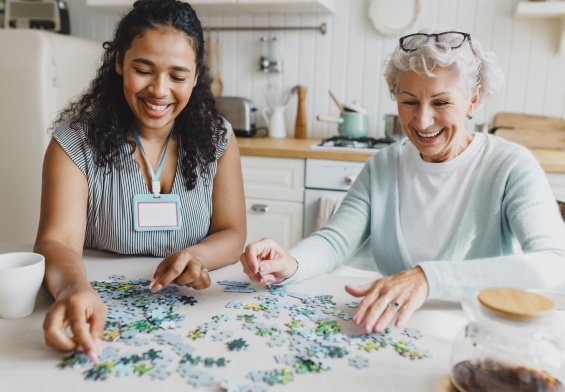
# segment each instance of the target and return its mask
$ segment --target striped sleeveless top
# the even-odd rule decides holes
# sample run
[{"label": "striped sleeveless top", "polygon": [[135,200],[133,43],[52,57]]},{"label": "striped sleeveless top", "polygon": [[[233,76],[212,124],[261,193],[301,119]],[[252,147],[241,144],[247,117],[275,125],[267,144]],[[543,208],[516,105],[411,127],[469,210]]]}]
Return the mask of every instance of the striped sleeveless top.
[{"label": "striped sleeveless top", "polygon": [[199,172],[194,190],[187,191],[180,168],[184,165],[179,156],[172,192],[180,196],[181,204],[182,227],[178,230],[138,232],[134,230],[132,203],[135,194],[147,194],[151,193],[144,181],[130,150],[129,145],[123,147],[127,154],[124,166],[120,171],[114,168],[108,170],[95,164],[92,149],[88,142],[84,129],[77,130],[70,128],[68,122],[61,123],[53,133],[53,137],[86,177],[88,184],[88,199],[86,233],[84,248],[107,251],[128,255],[147,255],[159,257],[165,257],[174,252],[196,244],[203,240],[208,234],[213,210],[212,199],[213,182],[217,169],[217,161],[223,154],[231,136],[231,125],[225,120],[225,125],[228,130],[226,140],[217,146],[216,160],[210,164],[209,173],[203,178]]}]

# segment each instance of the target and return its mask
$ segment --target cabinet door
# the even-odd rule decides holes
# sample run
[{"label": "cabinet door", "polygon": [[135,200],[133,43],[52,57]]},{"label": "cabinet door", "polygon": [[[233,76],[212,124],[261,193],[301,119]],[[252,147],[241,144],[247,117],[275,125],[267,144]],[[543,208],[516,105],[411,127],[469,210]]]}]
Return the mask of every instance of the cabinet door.
[{"label": "cabinet door", "polygon": [[250,156],[241,156],[244,185],[246,198],[253,198],[274,200],[302,202],[304,197],[304,159],[262,157]]},{"label": "cabinet door", "polygon": [[290,248],[302,239],[303,203],[291,202],[246,198],[247,220],[247,238],[246,243],[250,243],[265,237],[273,239],[281,246],[286,249]]}]

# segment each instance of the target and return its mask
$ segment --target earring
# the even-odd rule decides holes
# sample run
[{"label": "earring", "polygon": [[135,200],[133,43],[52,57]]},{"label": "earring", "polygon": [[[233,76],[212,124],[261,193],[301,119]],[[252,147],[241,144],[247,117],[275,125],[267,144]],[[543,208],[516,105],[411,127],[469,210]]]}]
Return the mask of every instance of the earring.
[{"label": "earring", "polygon": [[471,115],[467,118],[470,120],[474,119],[473,118],[473,116]]}]

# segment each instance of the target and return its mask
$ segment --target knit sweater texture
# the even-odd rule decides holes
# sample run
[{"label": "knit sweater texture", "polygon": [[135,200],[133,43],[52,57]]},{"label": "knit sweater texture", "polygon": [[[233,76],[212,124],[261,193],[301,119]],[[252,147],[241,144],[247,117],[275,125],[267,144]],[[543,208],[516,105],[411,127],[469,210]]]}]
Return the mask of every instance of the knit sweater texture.
[{"label": "knit sweater texture", "polygon": [[[398,158],[403,143],[410,143],[406,138],[378,152],[366,164],[336,213],[324,227],[299,243],[289,251],[299,263],[298,271],[283,283],[289,284],[332,271],[341,265],[370,237],[372,256],[378,270],[385,275],[391,275],[418,265],[424,270],[429,286],[429,299],[458,300],[474,292],[490,287],[541,288],[565,291],[565,225],[560,216],[556,202],[544,172],[534,156],[527,148],[492,135],[488,135],[485,151],[467,207],[456,230],[436,260],[412,261],[407,250],[400,225],[398,186]],[[422,236],[433,236],[434,232],[425,232]]]}]

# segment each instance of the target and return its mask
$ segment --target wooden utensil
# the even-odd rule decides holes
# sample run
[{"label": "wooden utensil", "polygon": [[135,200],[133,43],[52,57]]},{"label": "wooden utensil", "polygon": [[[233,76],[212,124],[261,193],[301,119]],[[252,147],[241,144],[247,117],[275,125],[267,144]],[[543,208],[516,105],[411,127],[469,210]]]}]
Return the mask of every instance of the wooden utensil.
[{"label": "wooden utensil", "polygon": [[215,66],[216,64],[214,78],[212,79],[211,88],[212,92],[214,96],[221,96],[223,91],[223,83],[221,77],[221,67],[220,50],[221,52],[219,37],[216,37],[215,50]]},{"label": "wooden utensil", "polygon": [[307,129],[306,106],[306,98],[307,88],[303,86],[297,86],[296,89],[298,97],[298,105],[296,117],[295,130],[295,138],[302,139],[307,138]]},{"label": "wooden utensil", "polygon": [[329,92],[330,96],[335,103],[338,107],[340,110],[340,112],[344,112],[345,110],[342,104],[338,101],[336,97],[330,89]]}]

